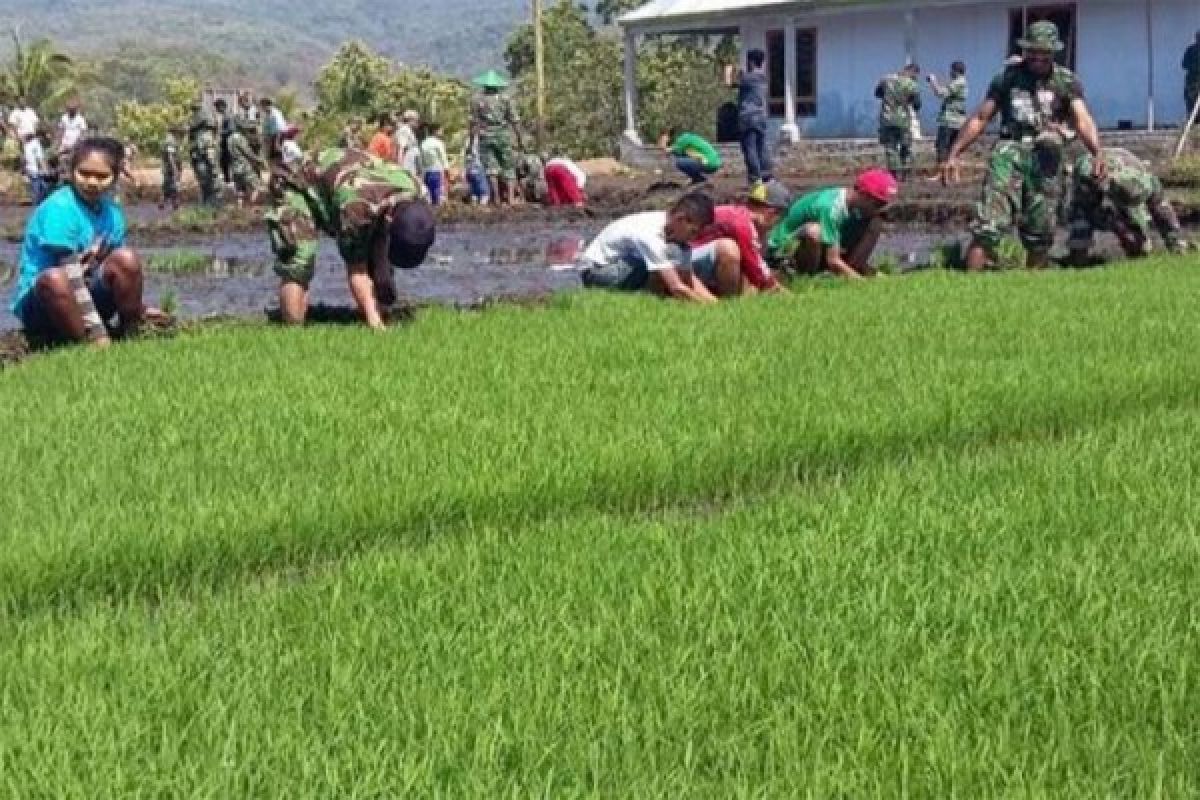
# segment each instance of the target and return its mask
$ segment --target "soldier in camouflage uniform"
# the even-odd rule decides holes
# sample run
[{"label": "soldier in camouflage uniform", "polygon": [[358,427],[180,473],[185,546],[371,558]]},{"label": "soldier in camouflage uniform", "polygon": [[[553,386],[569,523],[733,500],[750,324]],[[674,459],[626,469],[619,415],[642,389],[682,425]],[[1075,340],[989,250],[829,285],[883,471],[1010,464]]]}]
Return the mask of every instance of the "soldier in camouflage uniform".
[{"label": "soldier in camouflage uniform", "polygon": [[248,119],[238,119],[228,142],[231,178],[235,188],[239,208],[247,203],[253,205],[258,201],[262,183],[261,174],[265,167],[265,162],[252,147],[248,138],[250,134],[257,131],[257,123]]},{"label": "soldier in camouflage uniform", "polygon": [[941,99],[942,103],[938,118],[938,128],[936,144],[937,164],[943,164],[947,159],[951,148],[966,120],[968,91],[965,63],[956,60],[951,66],[949,82],[943,87],[934,75],[930,74],[927,79],[934,94]]},{"label": "soldier in camouflage uniform", "polygon": [[417,181],[404,168],[383,161],[363,151],[331,148],[289,167],[274,164],[271,180],[272,209],[265,215],[276,261],[275,272],[281,278],[280,299],[282,317],[286,323],[301,324],[307,312],[308,288],[313,277],[320,230],[334,238],[347,269],[351,293],[368,326],[379,329],[384,327],[379,305],[392,305],[397,298],[391,267],[414,268],[423,261],[436,233],[432,208],[421,200]]},{"label": "soldier in camouflage uniform", "polygon": [[200,190],[202,203],[206,205],[215,205],[218,199],[217,184],[219,165],[218,138],[218,123],[213,114],[204,109],[202,103],[196,101],[192,106],[192,115],[188,126],[189,146],[189,158]]},{"label": "soldier in camouflage uniform", "polygon": [[548,188],[545,177],[545,169],[544,160],[534,152],[523,155],[518,166],[517,171],[520,181],[522,198],[527,202],[543,203],[548,193]]},{"label": "soldier in camouflage uniform", "polygon": [[162,201],[160,209],[169,205],[174,209],[179,209],[179,183],[182,173],[182,168],[179,149],[179,137],[184,131],[183,126],[173,124],[162,140],[160,148],[162,179]]},{"label": "soldier in camouflage uniform", "polygon": [[1177,215],[1167,199],[1161,182],[1145,163],[1125,149],[1106,148],[1101,152],[1107,168],[1107,177],[1102,180],[1096,179],[1093,156],[1085,153],[1078,157],[1074,166],[1074,179],[1069,213],[1071,237],[1069,243],[1070,263],[1086,265],[1095,229],[1112,231],[1116,234],[1128,258],[1141,257],[1152,253],[1151,228],[1156,228],[1169,252],[1181,253],[1187,250]]},{"label": "soldier in camouflage uniform", "polygon": [[879,125],[879,138],[885,152],[887,169],[901,182],[908,180],[911,174],[914,118],[921,107],[921,98],[917,80],[921,69],[915,64],[910,64],[897,73],[886,76],[880,81],[875,90],[875,95],[881,102]]},{"label": "soldier in camouflage uniform", "polygon": [[365,149],[366,145],[362,130],[363,126],[363,122],[361,118],[357,117],[352,117],[342,131],[339,137],[338,146],[347,149]]},{"label": "soldier in camouflage uniform", "polygon": [[508,84],[499,74],[492,70],[474,81],[483,91],[472,102],[471,133],[478,136],[480,151],[493,198],[503,198],[509,205],[514,202],[517,176],[513,145],[514,136],[518,147],[523,152],[524,147],[518,126],[519,120],[510,98],[501,92]]},{"label": "soldier in camouflage uniform", "polygon": [[[1003,237],[1015,226],[1027,252],[1027,266],[1039,268],[1048,265],[1064,184],[1062,131],[1073,128],[1088,151],[1098,157],[1100,150],[1098,131],[1084,100],[1082,85],[1072,72],[1054,63],[1054,54],[1063,48],[1054,22],[1040,21],[1030,26],[1027,37],[1019,41],[1023,54],[1020,63],[1011,64],[991,82],[985,100],[964,126],[941,169],[944,182],[958,181],[961,172],[960,155],[981,136],[996,113],[1002,115],[1002,133],[991,154],[982,194],[971,230],[973,239],[967,253],[967,269],[974,271],[983,270]],[[1097,175],[1103,180],[1106,168],[1102,160],[1097,163]]]}]

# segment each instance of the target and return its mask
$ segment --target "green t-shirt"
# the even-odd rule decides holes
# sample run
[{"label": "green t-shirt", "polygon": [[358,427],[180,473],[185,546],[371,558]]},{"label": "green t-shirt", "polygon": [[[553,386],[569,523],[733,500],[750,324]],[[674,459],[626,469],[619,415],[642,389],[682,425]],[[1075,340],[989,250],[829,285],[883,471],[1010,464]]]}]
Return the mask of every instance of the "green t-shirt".
[{"label": "green t-shirt", "polygon": [[685,156],[697,159],[706,167],[710,169],[719,169],[722,165],[722,160],[715,147],[701,136],[691,133],[683,133],[676,138],[671,148],[672,155]]},{"label": "green t-shirt", "polygon": [[819,224],[821,232],[821,241],[824,246],[841,248],[857,221],[847,204],[848,189],[832,187],[806,194],[793,203],[785,216],[769,233],[767,241],[768,252],[773,256],[787,256],[794,249],[793,240],[796,233],[811,222]]}]

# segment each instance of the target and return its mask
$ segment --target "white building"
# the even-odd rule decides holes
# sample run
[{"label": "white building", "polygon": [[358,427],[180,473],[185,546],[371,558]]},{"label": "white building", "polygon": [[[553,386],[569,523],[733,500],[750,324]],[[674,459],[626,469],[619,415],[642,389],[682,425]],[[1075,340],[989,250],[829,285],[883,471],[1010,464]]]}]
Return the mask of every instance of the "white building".
[{"label": "white building", "polygon": [[[1102,128],[1176,126],[1185,120],[1181,58],[1200,27],[1200,0],[1077,0],[1070,2],[1027,4],[994,0],[652,0],[618,20],[626,36],[625,95],[626,137],[637,142],[636,45],[640,37],[689,32],[738,33],[742,52],[757,48],[767,52],[773,118],[788,138],[874,137],[877,129],[878,103],[872,95],[879,78],[912,60],[943,78],[954,60],[967,62],[972,106],[976,105],[1027,25],[1046,18],[1055,21],[1067,46],[1061,58],[1080,75],[1092,111]],[[932,131],[940,103],[929,92],[922,113],[923,129]]]}]

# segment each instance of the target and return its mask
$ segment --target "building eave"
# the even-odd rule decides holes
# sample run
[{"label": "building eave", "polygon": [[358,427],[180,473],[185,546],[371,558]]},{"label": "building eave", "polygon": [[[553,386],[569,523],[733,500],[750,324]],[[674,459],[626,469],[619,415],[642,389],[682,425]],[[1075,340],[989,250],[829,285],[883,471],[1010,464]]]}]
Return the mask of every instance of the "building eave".
[{"label": "building eave", "polygon": [[617,19],[617,24],[627,32],[636,34],[701,32],[719,28],[731,28],[731,19],[746,20],[794,15],[806,17],[864,13],[890,9],[900,13],[927,8],[977,6],[993,5],[1001,0],[784,0],[757,6],[690,13],[684,12],[647,16],[639,15],[646,9],[638,9],[628,12]]}]

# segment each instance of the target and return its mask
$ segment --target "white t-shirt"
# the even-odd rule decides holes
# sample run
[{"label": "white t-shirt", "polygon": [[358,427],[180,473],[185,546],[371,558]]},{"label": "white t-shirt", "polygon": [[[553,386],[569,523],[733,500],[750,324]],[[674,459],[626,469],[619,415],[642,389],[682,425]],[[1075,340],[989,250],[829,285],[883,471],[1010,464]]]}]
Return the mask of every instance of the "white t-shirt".
[{"label": "white t-shirt", "polygon": [[33,177],[43,173],[45,165],[45,154],[40,140],[35,137],[27,141],[23,144],[23,156],[25,172],[26,176]]},{"label": "white t-shirt", "polygon": [[559,157],[550,159],[546,164],[546,167],[557,166],[565,167],[572,175],[576,183],[577,187],[581,190],[585,188],[587,180],[587,175],[576,163],[566,158]]},{"label": "white t-shirt", "polygon": [[10,127],[14,128],[18,137],[23,139],[26,135],[36,133],[39,122],[39,118],[36,112],[32,108],[26,107],[13,109],[8,118],[8,123]]},{"label": "white t-shirt", "polygon": [[78,112],[73,118],[64,113],[59,121],[59,129],[61,137],[61,147],[66,150],[74,146],[88,129],[88,125],[84,116]]},{"label": "white t-shirt", "polygon": [[284,164],[290,166],[303,160],[304,156],[303,150],[297,142],[293,139],[285,139],[281,146],[281,154]]},{"label": "white t-shirt", "polygon": [[588,246],[582,258],[587,265],[596,267],[611,266],[621,262],[642,266],[650,273],[673,268],[690,269],[690,250],[667,241],[664,233],[667,220],[667,211],[651,211],[631,215],[617,220],[604,229]]},{"label": "white t-shirt", "polygon": [[428,136],[420,146],[420,162],[424,172],[441,172],[448,171],[450,164],[445,146],[440,138],[433,136]]},{"label": "white t-shirt", "polygon": [[414,132],[406,123],[401,123],[397,128],[394,136],[399,162],[404,168],[416,174],[420,165],[420,144]]}]

